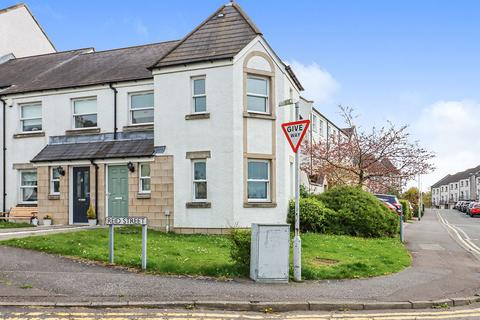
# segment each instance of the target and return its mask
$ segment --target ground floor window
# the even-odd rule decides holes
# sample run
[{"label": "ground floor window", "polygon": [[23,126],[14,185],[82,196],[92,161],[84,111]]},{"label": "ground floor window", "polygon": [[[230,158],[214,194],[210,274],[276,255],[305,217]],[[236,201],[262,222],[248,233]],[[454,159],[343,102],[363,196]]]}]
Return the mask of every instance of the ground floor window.
[{"label": "ground floor window", "polygon": [[193,168],[193,201],[205,201],[207,198],[207,187],[206,164],[206,160],[204,159],[192,160]]},{"label": "ground floor window", "polygon": [[151,191],[151,181],[150,164],[146,163],[143,163],[138,166],[140,166],[139,173],[139,187],[140,193],[150,193]]},{"label": "ground floor window", "polygon": [[59,168],[57,167],[53,167],[51,168],[50,177],[50,194],[53,195],[59,195],[60,193],[60,177]]},{"label": "ground floor window", "polygon": [[270,201],[270,160],[256,160],[248,159],[248,177],[247,186],[248,200],[253,202]]},{"label": "ground floor window", "polygon": [[21,202],[26,203],[33,203],[37,202],[37,171],[20,171],[20,190]]}]

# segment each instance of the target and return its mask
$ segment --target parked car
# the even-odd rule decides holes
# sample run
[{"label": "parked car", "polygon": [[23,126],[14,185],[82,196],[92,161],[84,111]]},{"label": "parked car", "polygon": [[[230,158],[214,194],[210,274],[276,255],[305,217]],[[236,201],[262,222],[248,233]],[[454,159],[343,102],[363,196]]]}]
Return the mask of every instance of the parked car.
[{"label": "parked car", "polygon": [[468,214],[468,207],[472,201],[464,201],[461,207],[460,211],[465,213]]},{"label": "parked car", "polygon": [[477,202],[472,201],[472,203],[471,201],[467,207],[466,212],[467,215],[471,215],[471,210],[476,203]]},{"label": "parked car", "polygon": [[453,208],[453,209],[460,210],[461,204],[462,206],[463,201],[457,201]]},{"label": "parked car", "polygon": [[388,200],[379,199],[384,206],[388,209],[395,213],[397,213],[396,208],[396,207],[387,201]]},{"label": "parked car", "polygon": [[470,209],[469,215],[472,217],[480,215],[480,203],[478,202],[474,202],[472,207]]},{"label": "parked car", "polygon": [[402,206],[399,201],[397,197],[394,195],[376,194],[375,195],[376,197],[381,200],[389,203],[395,207],[395,210],[397,214],[402,214]]}]

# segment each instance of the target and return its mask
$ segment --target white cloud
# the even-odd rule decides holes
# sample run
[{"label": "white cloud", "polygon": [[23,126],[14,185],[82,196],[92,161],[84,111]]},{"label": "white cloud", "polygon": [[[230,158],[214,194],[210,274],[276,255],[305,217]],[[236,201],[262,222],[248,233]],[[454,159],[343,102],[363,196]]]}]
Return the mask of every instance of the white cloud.
[{"label": "white cloud", "polygon": [[338,91],[340,86],[338,83],[329,72],[321,68],[316,62],[306,65],[300,62],[293,60],[290,64],[298,78],[306,90],[303,94],[306,98],[314,100],[316,104],[320,104],[329,103],[333,97]]},{"label": "white cloud", "polygon": [[480,128],[480,104],[476,102],[464,100],[466,101],[439,101],[423,109],[419,115],[418,119],[413,126],[414,131],[420,139],[420,144],[438,154],[434,161],[437,168],[434,172],[424,177],[422,184],[424,190],[446,175],[458,172],[476,166],[480,164],[480,158],[479,154],[480,146],[480,140],[478,136]]}]

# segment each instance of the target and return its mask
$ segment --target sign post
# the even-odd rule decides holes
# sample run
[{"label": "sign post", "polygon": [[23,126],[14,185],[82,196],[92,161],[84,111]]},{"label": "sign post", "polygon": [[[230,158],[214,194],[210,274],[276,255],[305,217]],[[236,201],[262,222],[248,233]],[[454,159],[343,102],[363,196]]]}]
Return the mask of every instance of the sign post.
[{"label": "sign post", "polygon": [[147,262],[147,231],[148,219],[145,217],[106,217],[105,224],[109,225],[109,263],[114,264],[114,225],[142,225],[142,247],[141,266],[143,270],[146,270]]},{"label": "sign post", "polygon": [[300,209],[299,205],[300,189],[299,155],[298,150],[310,124],[310,120],[299,120],[299,105],[298,101],[295,105],[295,120],[296,121],[282,124],[282,128],[292,149],[295,154],[295,233],[293,246],[294,262],[294,281],[301,281],[301,249],[300,226]]}]

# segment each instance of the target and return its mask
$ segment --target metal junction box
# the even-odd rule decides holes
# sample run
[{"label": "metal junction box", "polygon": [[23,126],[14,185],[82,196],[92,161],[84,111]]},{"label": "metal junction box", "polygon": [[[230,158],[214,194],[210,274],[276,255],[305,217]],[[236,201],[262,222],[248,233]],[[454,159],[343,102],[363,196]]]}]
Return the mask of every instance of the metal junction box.
[{"label": "metal junction box", "polygon": [[250,276],[254,281],[266,283],[288,283],[289,277],[289,263],[290,241],[290,224],[252,224],[251,233],[251,251]]}]

